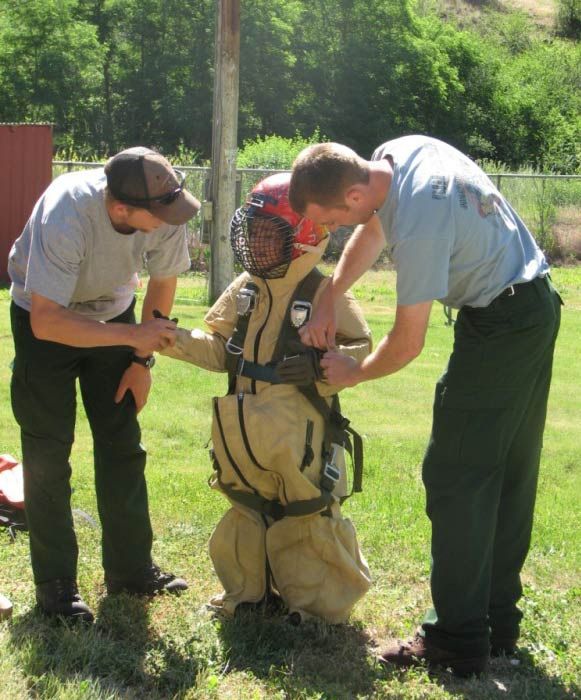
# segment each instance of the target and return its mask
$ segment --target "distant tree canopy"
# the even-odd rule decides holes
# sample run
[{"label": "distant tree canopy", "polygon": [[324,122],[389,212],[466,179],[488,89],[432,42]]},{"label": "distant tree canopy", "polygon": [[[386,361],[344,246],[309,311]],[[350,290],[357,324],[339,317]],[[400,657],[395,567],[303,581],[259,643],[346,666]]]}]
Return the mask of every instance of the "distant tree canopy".
[{"label": "distant tree canopy", "polygon": [[[487,13],[476,34],[416,8],[413,0],[242,0],[239,142],[275,134],[288,139],[315,133],[346,143],[366,157],[381,142],[404,133],[429,133],[450,142],[475,157],[563,172],[581,172],[581,46],[556,27],[554,35],[539,36],[526,15]],[[211,149],[215,0],[2,0],[0,7],[0,121],[53,121],[57,147],[80,157],[103,155],[136,143],[155,145],[166,153],[187,152],[207,158]]]}]

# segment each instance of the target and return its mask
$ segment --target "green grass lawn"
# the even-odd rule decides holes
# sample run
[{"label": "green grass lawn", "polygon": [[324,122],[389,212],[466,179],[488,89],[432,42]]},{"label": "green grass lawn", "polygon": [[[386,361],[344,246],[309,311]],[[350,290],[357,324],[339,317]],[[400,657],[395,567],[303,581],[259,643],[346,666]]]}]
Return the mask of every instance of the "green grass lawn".
[{"label": "green grass lawn", "polygon": [[[525,570],[524,622],[519,663],[496,659],[482,679],[458,680],[446,673],[430,676],[423,670],[388,673],[375,662],[376,651],[390,638],[412,634],[429,602],[429,529],[419,467],[429,432],[433,388],[450,352],[452,332],[439,305],[434,307],[424,353],[399,374],[357,387],[343,394],[343,410],[363,436],[366,449],[364,493],[348,501],[343,512],[353,519],[375,580],[369,593],[356,607],[350,624],[333,627],[315,622],[292,628],[282,617],[246,613],[233,621],[217,621],[204,606],[219,586],[207,553],[207,539],[226,507],[225,500],[206,486],[211,469],[206,449],[210,431],[210,397],[225,393],[225,377],[162,357],[157,363],[151,400],[142,414],[144,441],[149,453],[148,474],[151,513],[155,531],[154,558],[165,568],[188,578],[190,589],[179,598],[162,597],[146,603],[123,596],[110,600],[104,596],[89,432],[81,409],[72,458],[75,518],[80,546],[79,583],[84,597],[97,612],[97,622],[91,629],[66,629],[45,621],[34,612],[27,535],[19,535],[15,543],[0,529],[0,591],[14,601],[13,621],[0,623],[0,699],[33,698],[84,699],[199,698],[457,698],[481,700],[494,698],[539,699],[581,697],[579,492],[581,401],[581,267],[556,269],[552,276],[566,303],[555,363],[532,546]],[[9,387],[12,346],[8,316],[8,292],[0,291],[0,451],[20,457],[19,434],[10,409]],[[370,272],[355,289],[377,341],[392,325],[395,299],[393,272]],[[175,312],[184,327],[200,327],[205,311],[205,280],[201,277],[181,278]]]}]

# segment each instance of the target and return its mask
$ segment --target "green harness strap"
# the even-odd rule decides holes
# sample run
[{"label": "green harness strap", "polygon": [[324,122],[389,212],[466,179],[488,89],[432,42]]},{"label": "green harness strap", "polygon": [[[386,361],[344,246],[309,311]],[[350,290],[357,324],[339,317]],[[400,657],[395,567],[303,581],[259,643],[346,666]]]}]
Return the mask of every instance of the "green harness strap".
[{"label": "green harness strap", "polygon": [[231,337],[228,340],[226,344],[226,354],[225,363],[229,381],[228,394],[234,393],[237,373],[240,361],[243,361],[243,353],[245,340],[251,315],[255,307],[258,294],[258,287],[253,281],[248,281],[238,294],[236,298],[237,310],[237,321]]},{"label": "green harness strap", "polygon": [[284,505],[278,501],[265,499],[257,493],[252,493],[236,489],[223,482],[221,477],[222,471],[212,449],[211,454],[217,480],[221,490],[232,500],[261,514],[277,520],[287,517],[296,517],[316,514],[327,510],[334,500],[330,491],[321,490],[321,496],[314,498],[297,501]]},{"label": "green harness strap", "polygon": [[[316,385],[313,383],[309,385],[297,387],[318,412],[323,416],[325,428],[323,441],[324,445],[323,461],[330,456],[332,442],[342,445],[350,455],[353,467],[353,480],[351,493],[341,499],[341,504],[355,492],[362,492],[363,458],[363,445],[360,435],[349,426],[350,421],[341,415],[339,397],[335,393],[331,398],[331,407],[327,402],[317,391]],[[288,305],[272,360],[273,365],[284,357],[285,353],[289,347],[295,352],[297,347],[305,347],[300,338],[298,330],[291,322],[291,313],[294,301],[301,300],[312,301],[325,276],[315,267],[300,283],[295,290]],[[352,443],[349,434],[353,439]]]},{"label": "green harness strap", "polygon": [[[229,377],[229,393],[234,393],[237,375],[275,384],[280,382],[275,369],[276,363],[291,351],[294,355],[298,349],[307,347],[301,342],[298,330],[290,320],[294,302],[299,300],[311,303],[324,276],[318,269],[314,267],[297,286],[289,302],[271,362],[264,365],[245,360],[242,355],[246,335],[253,307],[238,315],[236,327],[227,345],[226,365]],[[323,456],[323,473],[326,466],[326,460],[331,458],[333,443],[342,445],[350,455],[353,466],[352,492],[339,500],[343,503],[352,493],[362,491],[363,453],[361,436],[349,426],[349,421],[341,415],[338,394],[331,396],[331,405],[318,393],[315,383],[306,386],[297,387],[324,419]],[[214,454],[213,460],[218,482],[222,491],[232,500],[255,511],[275,519],[308,515],[326,511],[333,502],[332,490],[335,485],[322,476],[320,486],[321,495],[316,498],[297,501],[284,505],[280,502],[267,500],[258,494],[238,490],[224,483],[221,478],[221,469]],[[256,286],[249,282],[242,291],[255,292]],[[352,443],[349,434],[354,438]]]}]

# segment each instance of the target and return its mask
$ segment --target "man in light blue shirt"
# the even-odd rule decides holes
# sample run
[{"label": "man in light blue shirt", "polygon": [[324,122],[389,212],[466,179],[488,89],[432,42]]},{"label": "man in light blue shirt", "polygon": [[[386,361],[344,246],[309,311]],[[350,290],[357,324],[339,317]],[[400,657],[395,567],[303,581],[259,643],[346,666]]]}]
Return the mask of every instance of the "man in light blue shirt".
[{"label": "man in light blue shirt", "polygon": [[[448,144],[426,136],[407,136],[382,144],[368,162],[340,144],[318,144],[305,149],[295,161],[289,194],[292,207],[314,221],[330,227],[359,225],[346,246],[317,312],[301,332],[303,342],[328,350],[322,362],[328,382],[348,386],[396,372],[421,353],[434,300],[458,309],[453,354],[436,388],[432,432],[422,467],[428,515],[432,523],[432,609],[427,614],[420,634],[407,643],[385,649],[379,662],[407,667],[422,662],[451,668],[460,676],[484,671],[490,654],[514,653],[522,615],[516,605],[522,593],[520,574],[529,546],[554,347],[560,323],[560,298],[549,281],[547,261],[523,222],[476,164]],[[334,354],[334,298],[343,293],[373,264],[386,243],[397,272],[397,307],[394,328],[361,363]]]}]

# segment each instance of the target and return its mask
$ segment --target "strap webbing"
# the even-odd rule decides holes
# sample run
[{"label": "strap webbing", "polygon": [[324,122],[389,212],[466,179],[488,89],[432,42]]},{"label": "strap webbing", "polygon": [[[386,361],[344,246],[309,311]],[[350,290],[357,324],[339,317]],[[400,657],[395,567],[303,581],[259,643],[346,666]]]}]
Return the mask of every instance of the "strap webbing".
[{"label": "strap webbing", "polygon": [[240,358],[237,364],[236,370],[236,374],[242,376],[252,379],[275,384],[281,383],[280,379],[276,373],[275,367],[271,364],[263,365],[249,361]]},{"label": "strap webbing", "polygon": [[[240,354],[227,351],[226,362],[229,378],[229,393],[233,393],[237,374],[251,379],[276,384],[280,382],[275,370],[275,364],[290,352],[295,353],[302,344],[298,330],[291,322],[291,313],[294,302],[298,300],[311,302],[325,276],[315,267],[303,279],[297,286],[289,302],[271,361],[266,365],[244,360],[242,353],[251,313],[240,314],[230,342],[241,350]],[[297,387],[322,417],[324,421],[323,452],[322,459],[324,467],[326,456],[331,454],[331,443],[341,444],[350,455],[353,467],[353,479],[351,493],[341,499],[341,503],[355,492],[362,492],[363,458],[363,447],[360,435],[349,425],[349,421],[341,415],[339,398],[336,394],[331,397],[331,405],[318,393],[315,383],[309,385]],[[325,510],[333,499],[331,492],[321,488],[321,496],[315,499],[294,502],[285,506],[276,501],[269,501],[256,493],[241,492],[222,483],[218,470],[218,480],[222,489],[231,499],[265,515],[278,519],[282,517],[306,515]]]},{"label": "strap webbing", "polygon": [[[330,453],[332,442],[343,446],[350,455],[353,467],[353,478],[351,494],[342,498],[342,502],[353,493],[362,491],[363,459],[363,446],[361,437],[353,428],[349,427],[349,421],[341,415],[339,397],[335,394],[332,398],[330,407],[325,399],[321,397],[314,384],[298,387],[303,394],[313,406],[323,417],[325,426],[324,435],[324,452]],[[301,344],[299,332],[291,323],[291,311],[293,303],[299,299],[311,302],[325,276],[315,267],[301,282],[297,287],[287,308],[280,335],[272,359],[273,363],[281,359],[284,355],[287,348]],[[348,438],[351,434],[353,442]]]},{"label": "strap webbing", "polygon": [[288,353],[288,348],[299,343],[302,345],[298,331],[291,322],[291,310],[294,302],[300,299],[311,303],[324,276],[317,268],[313,268],[301,281],[296,288],[290,300],[284,317],[282,326],[272,358],[272,361],[279,361],[284,355]]},{"label": "strap webbing", "polygon": [[237,490],[230,486],[223,483],[218,477],[221,490],[232,500],[246,507],[277,520],[287,517],[299,517],[314,514],[326,510],[333,501],[333,497],[331,493],[327,491],[321,490],[321,495],[315,498],[296,501],[284,505],[277,501],[271,501],[258,495]]}]

